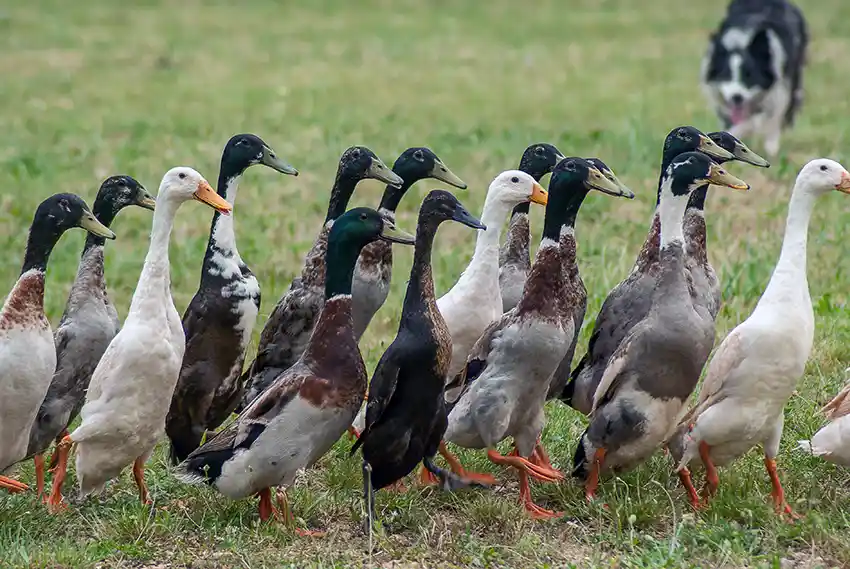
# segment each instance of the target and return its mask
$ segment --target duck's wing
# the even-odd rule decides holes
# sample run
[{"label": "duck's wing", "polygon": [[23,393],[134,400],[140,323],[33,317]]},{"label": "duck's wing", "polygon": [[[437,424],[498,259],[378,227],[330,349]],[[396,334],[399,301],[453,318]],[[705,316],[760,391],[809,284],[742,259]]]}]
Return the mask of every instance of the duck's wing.
[{"label": "duck's wing", "polygon": [[457,390],[456,397],[451,398],[454,402],[458,401],[463,394],[469,389],[472,384],[486,369],[493,342],[507,325],[514,311],[513,309],[487,327],[481,336],[472,347],[465,366],[446,387],[446,391]]},{"label": "duck's wing", "polygon": [[831,420],[835,420],[843,416],[850,414],[850,383],[848,383],[832,400],[823,407],[822,412]]},{"label": "duck's wing", "polygon": [[212,482],[219,476],[225,463],[241,450],[247,450],[273,420],[278,419],[284,420],[287,409],[293,402],[307,381],[325,381],[318,378],[305,367],[296,366],[283,375],[242,412],[239,418],[191,453],[177,468],[181,471],[179,476],[188,481],[204,480]]},{"label": "duck's wing", "polygon": [[742,334],[739,328],[736,328],[726,337],[716,351],[709,364],[696,404],[683,418],[681,423],[689,423],[706,409],[724,398],[722,390],[725,381],[744,360],[745,353],[742,347]]},{"label": "duck's wing", "polygon": [[365,426],[363,431],[351,449],[350,454],[354,454],[370,435],[372,427],[377,423],[390,404],[398,382],[401,368],[395,356],[396,349],[394,341],[383,355],[376,368],[369,386],[368,399],[366,409]]}]

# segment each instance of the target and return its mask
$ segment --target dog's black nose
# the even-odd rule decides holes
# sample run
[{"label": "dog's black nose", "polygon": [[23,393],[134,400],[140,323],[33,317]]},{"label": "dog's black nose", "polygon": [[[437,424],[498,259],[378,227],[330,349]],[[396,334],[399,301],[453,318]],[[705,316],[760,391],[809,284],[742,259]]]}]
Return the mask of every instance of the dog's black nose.
[{"label": "dog's black nose", "polygon": [[744,103],[744,99],[742,95],[740,94],[735,94],[731,96],[730,101],[731,104],[736,106],[740,106]]}]

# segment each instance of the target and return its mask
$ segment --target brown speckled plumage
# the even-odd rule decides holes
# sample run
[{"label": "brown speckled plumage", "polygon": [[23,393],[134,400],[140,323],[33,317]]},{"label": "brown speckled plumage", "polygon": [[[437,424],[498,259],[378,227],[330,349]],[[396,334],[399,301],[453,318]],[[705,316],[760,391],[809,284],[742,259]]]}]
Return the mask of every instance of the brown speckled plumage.
[{"label": "brown speckled plumage", "polygon": [[33,270],[21,275],[6,301],[3,310],[0,314],[0,329],[10,329],[26,327],[36,329],[45,329],[49,327],[49,323],[44,313],[44,272],[37,270]]}]

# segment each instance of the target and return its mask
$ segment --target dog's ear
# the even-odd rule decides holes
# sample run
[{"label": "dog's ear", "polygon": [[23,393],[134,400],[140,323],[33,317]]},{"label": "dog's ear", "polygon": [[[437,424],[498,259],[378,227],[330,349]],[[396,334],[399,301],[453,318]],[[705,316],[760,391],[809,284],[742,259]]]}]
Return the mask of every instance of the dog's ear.
[{"label": "dog's ear", "polygon": [[754,33],[750,42],[748,49],[751,56],[760,63],[765,64],[765,68],[769,68],[771,61],[771,52],[770,41],[768,35],[768,30],[765,28],[761,28]]}]

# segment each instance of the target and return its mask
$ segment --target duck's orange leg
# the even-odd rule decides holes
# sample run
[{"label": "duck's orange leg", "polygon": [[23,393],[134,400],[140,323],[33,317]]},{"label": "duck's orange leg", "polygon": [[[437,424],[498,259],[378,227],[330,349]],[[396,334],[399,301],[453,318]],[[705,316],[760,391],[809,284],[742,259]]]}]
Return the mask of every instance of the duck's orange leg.
[{"label": "duck's orange leg", "polygon": [[327,533],[323,531],[308,530],[296,527],[294,523],[294,516],[293,516],[288,502],[288,498],[284,489],[277,489],[276,496],[279,508],[278,513],[285,523],[293,528],[296,534],[303,537],[324,537]]},{"label": "duck's orange leg", "polygon": [[684,468],[678,471],[678,476],[688,495],[689,501],[694,509],[700,509],[701,505],[700,499],[696,490],[693,484],[690,472],[688,468]]},{"label": "duck's orange leg", "polygon": [[37,497],[40,498],[44,492],[45,480],[45,469],[44,458],[41,453],[36,453],[33,458],[35,472],[36,476],[37,492]]},{"label": "duck's orange leg", "polygon": [[512,467],[517,470],[520,482],[519,497],[522,504],[532,517],[536,519],[547,519],[564,516],[562,512],[555,512],[541,507],[535,504],[531,497],[529,481],[529,475],[537,479],[551,482],[555,482],[563,478],[562,473],[555,471],[546,471],[522,457],[515,455],[503,456],[493,449],[488,449],[487,455],[490,460],[496,464]]},{"label": "duck's orange leg", "polygon": [[0,487],[12,493],[18,493],[26,491],[30,488],[25,484],[16,480],[0,475]]},{"label": "duck's orange leg", "polygon": [[423,465],[420,471],[419,480],[422,485],[433,485],[439,482],[438,478],[432,473]]},{"label": "duck's orange leg", "polygon": [[67,429],[63,429],[61,433],[57,436],[55,440],[55,445],[51,457],[48,468],[51,473],[58,463],[58,446],[61,441],[65,437],[69,435]]},{"label": "duck's orange leg", "polygon": [[765,457],[764,462],[770,478],[772,486],[771,495],[773,499],[776,512],[781,515],[784,514],[790,517],[791,520],[800,519],[802,516],[794,512],[788,504],[785,498],[784,490],[779,479],[776,463],[775,459]]},{"label": "duck's orange leg", "polygon": [[48,508],[52,513],[56,513],[64,506],[61,491],[67,472],[67,465],[70,452],[73,442],[70,435],[66,435],[57,446],[57,464],[55,468],[51,493],[47,501]]},{"label": "duck's orange leg", "polygon": [[600,448],[595,451],[589,475],[585,484],[585,493],[587,501],[593,501],[598,487],[601,469],[606,453],[606,448]]},{"label": "duck's orange leg", "polygon": [[467,471],[462,465],[456,456],[448,450],[444,441],[441,441],[439,447],[439,453],[444,457],[453,473],[466,480],[488,486],[496,484],[496,478],[489,474]]},{"label": "duck's orange leg", "polygon": [[360,435],[359,431],[354,427],[353,426],[349,426],[347,430],[350,440],[354,440],[359,439]]},{"label": "duck's orange leg", "polygon": [[551,463],[549,456],[540,440],[538,439],[529,461],[536,465],[551,471],[556,471],[556,470]]},{"label": "duck's orange leg", "polygon": [[144,478],[144,464],[143,457],[139,457],[134,461],[133,468],[133,473],[134,479],[138,488],[140,500],[143,505],[151,505],[152,503]]},{"label": "duck's orange leg", "polygon": [[260,520],[264,522],[269,520],[273,516],[277,516],[278,513],[271,501],[271,493],[270,488],[264,488],[256,494],[260,498],[258,508]]},{"label": "duck's orange leg", "polygon": [[716,494],[719,484],[719,477],[715,466],[710,456],[710,446],[702,440],[699,445],[699,450],[700,456],[706,470],[706,483],[703,492],[703,498],[707,501]]}]

